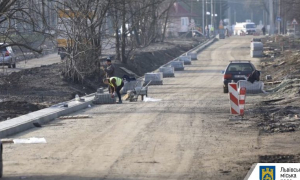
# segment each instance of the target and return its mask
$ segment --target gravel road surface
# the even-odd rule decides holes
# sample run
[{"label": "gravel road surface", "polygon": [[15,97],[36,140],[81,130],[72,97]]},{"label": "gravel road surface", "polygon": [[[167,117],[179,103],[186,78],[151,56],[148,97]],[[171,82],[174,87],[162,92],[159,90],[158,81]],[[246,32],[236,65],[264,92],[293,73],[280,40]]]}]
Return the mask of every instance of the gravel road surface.
[{"label": "gravel road surface", "polygon": [[[240,59],[245,60],[249,59],[249,44],[252,37],[246,36],[220,40],[199,54],[198,61],[194,61],[182,72],[176,72],[175,78],[164,79],[164,86],[151,86],[149,97],[162,100],[155,102],[142,102],[132,103],[126,102],[120,105],[105,105],[95,106],[74,114],[75,115],[91,115],[92,118],[84,119],[56,120],[40,128],[33,129],[10,138],[45,137],[48,144],[39,144],[5,145],[4,150],[4,179],[8,179],[61,180],[94,180],[98,179],[115,180],[157,180],[170,179],[185,180],[189,179],[206,180],[242,180],[252,164],[258,161],[259,155],[278,153],[284,152],[291,153],[299,152],[299,134],[293,134],[288,137],[283,134],[262,137],[252,121],[229,121],[229,104],[228,95],[222,93],[222,72],[230,60]],[[259,96],[249,96],[246,101],[248,106],[259,100]],[[251,59],[257,65],[258,59]],[[278,143],[284,144],[278,147]]]}]

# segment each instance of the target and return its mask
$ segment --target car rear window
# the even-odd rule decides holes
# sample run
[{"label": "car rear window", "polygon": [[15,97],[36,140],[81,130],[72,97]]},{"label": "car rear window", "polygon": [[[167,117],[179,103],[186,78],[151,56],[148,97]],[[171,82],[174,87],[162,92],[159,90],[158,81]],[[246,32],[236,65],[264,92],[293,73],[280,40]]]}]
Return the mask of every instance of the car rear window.
[{"label": "car rear window", "polygon": [[0,47],[0,52],[6,51],[6,47]]},{"label": "car rear window", "polygon": [[252,72],[254,70],[252,66],[250,65],[252,64],[246,63],[233,63],[229,65],[227,71],[234,72],[242,71],[243,72],[250,71]]}]

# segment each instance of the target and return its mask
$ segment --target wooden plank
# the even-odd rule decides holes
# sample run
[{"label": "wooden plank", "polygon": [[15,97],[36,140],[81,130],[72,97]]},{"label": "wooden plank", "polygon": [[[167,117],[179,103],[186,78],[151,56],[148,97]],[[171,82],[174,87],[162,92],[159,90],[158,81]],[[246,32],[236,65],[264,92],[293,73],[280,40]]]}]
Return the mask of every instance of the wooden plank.
[{"label": "wooden plank", "polygon": [[279,66],[285,64],[287,62],[283,61],[278,64]]},{"label": "wooden plank", "polygon": [[13,144],[13,142],[14,144],[13,139],[1,139],[2,144]]}]

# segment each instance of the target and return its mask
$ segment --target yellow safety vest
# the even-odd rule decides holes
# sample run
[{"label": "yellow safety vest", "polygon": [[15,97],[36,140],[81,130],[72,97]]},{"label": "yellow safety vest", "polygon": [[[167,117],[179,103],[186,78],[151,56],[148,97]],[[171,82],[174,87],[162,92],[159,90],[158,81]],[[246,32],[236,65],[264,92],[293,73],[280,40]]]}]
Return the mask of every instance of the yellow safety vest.
[{"label": "yellow safety vest", "polygon": [[116,81],[116,85],[119,86],[121,85],[122,81],[122,79],[117,77],[111,77],[110,79],[110,83],[109,84],[113,87],[115,86],[111,83],[114,78]]}]

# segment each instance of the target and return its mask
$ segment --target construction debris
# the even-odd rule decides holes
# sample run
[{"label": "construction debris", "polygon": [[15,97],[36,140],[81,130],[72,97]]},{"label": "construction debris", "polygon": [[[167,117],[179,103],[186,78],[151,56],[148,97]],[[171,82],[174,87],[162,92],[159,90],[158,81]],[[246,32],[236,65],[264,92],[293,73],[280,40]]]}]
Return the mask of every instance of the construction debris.
[{"label": "construction debris", "polygon": [[31,137],[33,138],[23,139],[1,139],[2,144],[32,144],[47,143],[46,139],[44,138],[39,138]]},{"label": "construction debris", "polygon": [[278,64],[280,66],[286,63],[287,62],[283,61]]},{"label": "construction debris", "polygon": [[78,119],[91,118],[91,116],[87,115],[79,115],[75,116],[62,116],[58,118],[60,119]]},{"label": "construction debris", "polygon": [[270,75],[266,75],[266,78],[265,78],[267,81],[271,81],[272,80],[272,76]]},{"label": "construction debris", "polygon": [[31,137],[33,138],[25,139],[13,139],[14,144],[38,144],[43,143],[41,144],[47,143],[46,139],[44,138],[39,138]]}]

